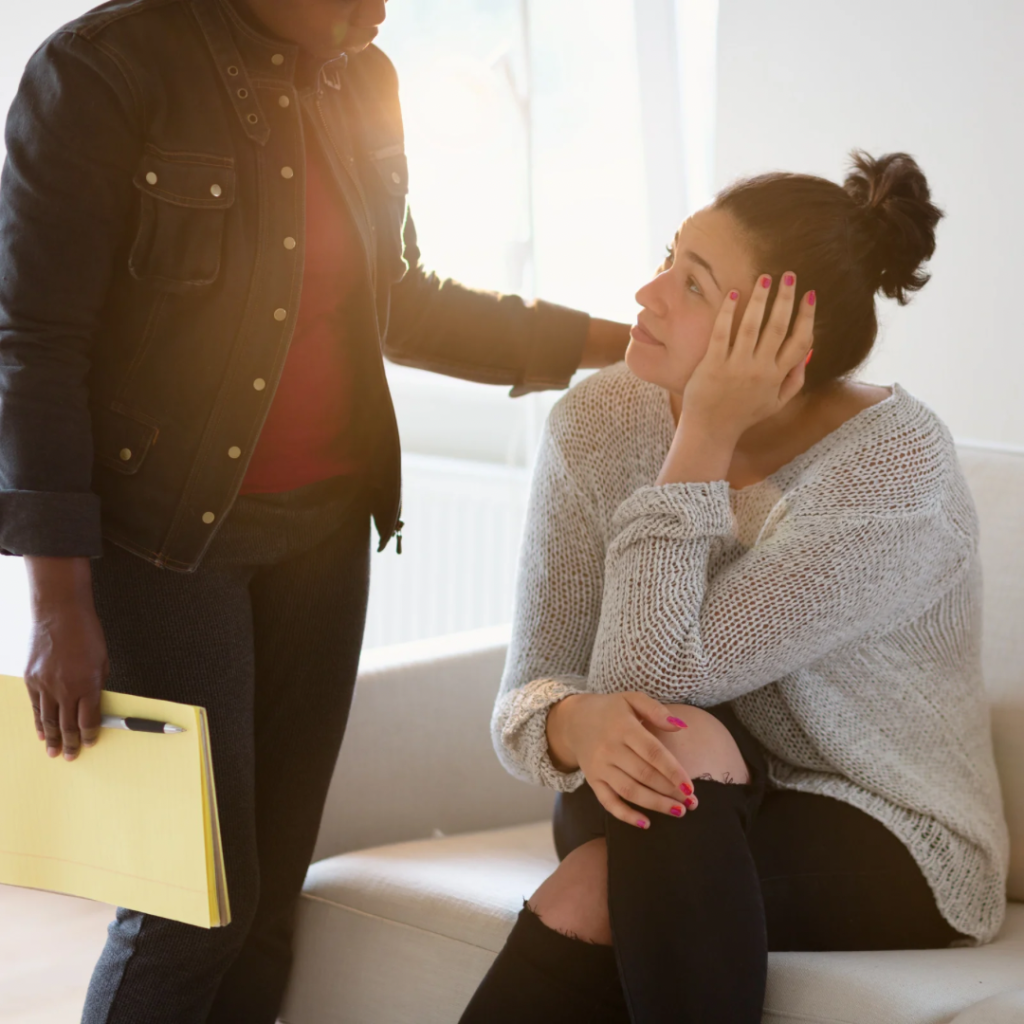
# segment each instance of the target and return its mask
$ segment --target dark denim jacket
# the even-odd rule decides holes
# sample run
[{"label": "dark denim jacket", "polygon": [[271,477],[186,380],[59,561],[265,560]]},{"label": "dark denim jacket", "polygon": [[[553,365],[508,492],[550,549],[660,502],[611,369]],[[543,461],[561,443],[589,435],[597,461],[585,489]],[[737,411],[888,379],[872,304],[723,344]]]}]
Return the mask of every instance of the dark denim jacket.
[{"label": "dark denim jacket", "polygon": [[312,85],[296,85],[297,48],[257,33],[225,0],[116,0],[57,31],[31,59],[9,117],[0,207],[0,550],[18,555],[99,556],[104,537],[168,569],[194,571],[238,492],[288,353],[301,293],[304,246],[304,132],[314,128],[324,146],[366,253],[364,299],[356,313],[359,441],[370,462],[374,514],[383,547],[396,528],[400,507],[400,447],[381,357],[483,382],[512,385],[516,392],[565,385],[580,360],[587,316],[552,305],[474,291],[424,272],[406,206],[407,172],[396,73],[378,49],[326,64]]}]

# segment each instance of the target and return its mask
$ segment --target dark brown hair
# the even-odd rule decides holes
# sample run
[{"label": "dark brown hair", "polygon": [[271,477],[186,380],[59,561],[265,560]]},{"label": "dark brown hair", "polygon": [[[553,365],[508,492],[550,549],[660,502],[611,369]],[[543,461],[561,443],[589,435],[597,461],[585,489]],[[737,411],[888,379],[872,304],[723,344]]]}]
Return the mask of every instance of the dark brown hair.
[{"label": "dark brown hair", "polygon": [[783,271],[796,272],[800,296],[814,288],[818,299],[815,321],[814,356],[807,369],[806,389],[815,389],[852,373],[869,355],[878,333],[874,297],[878,291],[904,305],[930,278],[920,267],[934,254],[935,228],[944,213],[932,203],[928,184],[917,162],[906,153],[886,154],[876,159],[857,149],[852,154],[852,168],[843,185],[815,176],[774,172],[741,181],[720,192],[712,206],[734,215],[754,247],[756,269],[773,275],[773,298]]}]

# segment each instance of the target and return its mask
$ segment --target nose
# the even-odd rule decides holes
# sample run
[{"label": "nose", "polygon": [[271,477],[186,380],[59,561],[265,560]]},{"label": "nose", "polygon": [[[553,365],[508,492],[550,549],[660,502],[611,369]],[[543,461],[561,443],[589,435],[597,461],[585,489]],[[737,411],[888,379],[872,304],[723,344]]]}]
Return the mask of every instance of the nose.
[{"label": "nose", "polygon": [[651,280],[642,286],[635,294],[635,302],[657,314],[662,309],[663,304],[660,298],[661,284],[666,275],[666,271],[658,274]]}]

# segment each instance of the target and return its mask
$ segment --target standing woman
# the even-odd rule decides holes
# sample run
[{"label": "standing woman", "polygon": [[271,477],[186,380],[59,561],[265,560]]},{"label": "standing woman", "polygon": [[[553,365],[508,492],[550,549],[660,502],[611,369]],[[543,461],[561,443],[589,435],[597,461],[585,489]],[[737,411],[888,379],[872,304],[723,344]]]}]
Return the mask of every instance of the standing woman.
[{"label": "standing woman", "polygon": [[773,174],[738,183],[682,225],[660,274],[636,294],[642,308],[625,361],[576,387],[552,411],[538,463],[522,556],[512,643],[492,726],[498,755],[513,775],[558,789],[554,836],[562,864],[532,897],[463,1017],[463,1023],[758,1024],[762,1016],[768,950],[899,949],[985,942],[997,934],[1004,910],[1008,847],[980,673],[980,580],[977,519],[949,432],[934,413],[904,390],[863,385],[851,377],[876,340],[875,292],[906,302],[923,284],[939,217],[920,167],[905,153],[872,159],[860,153],[844,186],[806,175]]},{"label": "standing woman", "polygon": [[119,908],[90,987],[83,1018],[89,1024],[273,1024],[288,976],[293,909],[313,850],[323,803],[346,723],[365,622],[371,515],[384,545],[400,529],[399,440],[381,357],[524,391],[564,386],[578,365],[603,365],[622,357],[627,328],[547,304],[474,292],[424,272],[406,207],[407,174],[396,72],[372,41],[385,17],[385,0],[114,0],[59,30],[31,58],[9,118],[0,207],[0,550],[26,557],[34,620],[26,683],[46,753],[71,760],[99,740],[101,688],[206,706],[209,714],[232,923],[212,932]]}]

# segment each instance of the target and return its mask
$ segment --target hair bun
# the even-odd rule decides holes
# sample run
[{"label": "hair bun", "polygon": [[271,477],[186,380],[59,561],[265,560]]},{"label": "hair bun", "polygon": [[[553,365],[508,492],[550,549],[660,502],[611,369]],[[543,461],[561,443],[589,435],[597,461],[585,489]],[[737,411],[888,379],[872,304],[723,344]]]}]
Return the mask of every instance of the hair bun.
[{"label": "hair bun", "polygon": [[944,212],[932,203],[926,178],[915,160],[906,153],[886,154],[876,159],[859,149],[851,152],[852,168],[844,183],[844,189],[861,208],[866,234],[865,257],[881,291],[903,305],[909,301],[909,293],[919,290],[931,277],[921,267],[935,251],[935,229]]}]

